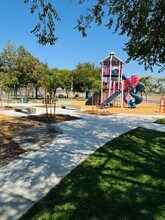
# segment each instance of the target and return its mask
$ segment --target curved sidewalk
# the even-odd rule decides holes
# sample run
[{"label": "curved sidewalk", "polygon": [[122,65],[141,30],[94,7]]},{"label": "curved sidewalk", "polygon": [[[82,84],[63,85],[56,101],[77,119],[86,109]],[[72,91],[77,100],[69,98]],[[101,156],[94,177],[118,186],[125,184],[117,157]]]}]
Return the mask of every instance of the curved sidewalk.
[{"label": "curved sidewalk", "polygon": [[[7,165],[0,168],[0,220],[16,220],[32,206],[37,201],[41,198],[65,176],[73,169],[82,162],[82,161],[105,143],[122,134],[137,127],[143,127],[163,131],[165,132],[165,126],[153,123],[159,116],[148,116],[116,114],[108,116],[104,116],[84,115],[76,113],[73,111],[69,111],[69,113],[80,117],[82,119],[53,125],[64,132],[57,137],[57,138],[50,141],[41,146],[38,143],[37,150],[29,143],[25,146],[29,151]],[[62,112],[66,113],[66,110],[57,110],[61,113]],[[30,132],[34,133],[33,128]]]}]

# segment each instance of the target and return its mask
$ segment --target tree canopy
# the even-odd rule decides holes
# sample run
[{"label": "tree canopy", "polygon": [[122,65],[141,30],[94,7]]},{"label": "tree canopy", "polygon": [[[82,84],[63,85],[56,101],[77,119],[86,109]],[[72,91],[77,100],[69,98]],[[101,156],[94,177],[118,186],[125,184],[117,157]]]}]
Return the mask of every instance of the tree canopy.
[{"label": "tree canopy", "polygon": [[17,48],[11,43],[9,41],[0,54],[0,88],[7,92],[12,88],[14,88],[14,93],[17,97],[17,89],[21,87],[26,87],[30,86],[33,88],[35,88],[36,98],[38,97],[38,88],[41,87],[45,89],[50,95],[51,98],[54,93],[54,97],[58,87],[60,87],[66,91],[67,97],[70,91],[75,92],[84,92],[90,90],[100,90],[100,73],[99,68],[95,67],[93,63],[80,63],[76,66],[74,70],[70,70],[64,69],[60,70],[56,68],[50,69],[48,65],[41,62],[28,51],[27,51],[23,45]]},{"label": "tree canopy", "polygon": [[29,83],[32,83],[37,89],[39,86],[39,79],[41,74],[43,70],[42,66],[44,65],[21,45],[18,49],[12,43],[8,42],[6,46],[4,48],[2,53],[0,53],[0,71],[1,77],[0,81],[2,82],[4,88],[4,84],[6,88],[13,87],[14,87],[15,91],[16,94],[17,92],[17,88],[20,86],[28,86]]},{"label": "tree canopy", "polygon": [[57,74],[60,86],[60,87],[66,91],[67,96],[68,98],[68,95],[71,90],[73,90],[73,72],[72,70],[62,69],[63,70],[59,70]]},{"label": "tree canopy", "polygon": [[[152,69],[153,66],[156,65],[160,66],[162,72],[164,69],[165,57],[165,31],[164,27],[165,21],[165,15],[164,11],[165,7],[165,0],[150,0],[146,1],[136,0],[135,1],[129,0],[94,0],[89,6],[86,10],[86,14],[81,14],[77,21],[77,25],[76,28],[81,32],[83,36],[87,36],[87,29],[90,28],[93,22],[99,25],[104,25],[110,29],[114,25],[114,32],[119,32],[120,35],[126,34],[128,37],[128,42],[125,43],[125,47],[124,49],[127,53],[129,57],[127,61],[128,63],[131,60],[137,60],[139,64],[143,64],[146,69]],[[54,0],[31,0],[31,9],[31,13],[38,12],[38,22],[32,31],[38,39],[39,43],[44,45],[49,43],[51,45],[55,43],[57,39],[55,31],[55,22],[60,20],[58,13],[55,8],[53,4]],[[88,2],[88,0],[71,0],[71,2],[75,2],[81,4]],[[29,3],[30,0],[24,0],[25,3]]]},{"label": "tree canopy", "polygon": [[57,39],[57,38],[55,35],[55,19],[56,21],[60,20],[59,16],[57,12],[51,3],[51,1],[49,0],[48,1],[42,0],[24,0],[24,3],[28,4],[27,3],[31,2],[31,5],[30,9],[32,14],[36,12],[37,10],[38,16],[38,22],[35,26],[33,30],[31,31],[38,39],[39,44],[45,45],[48,44],[53,45]]},{"label": "tree canopy", "polygon": [[94,64],[93,63],[85,62],[86,63],[81,63],[77,64],[75,70],[74,69],[73,80],[73,91],[82,92],[86,92],[92,89],[96,90],[100,89],[101,78],[100,77],[100,72],[98,68],[94,66]]}]

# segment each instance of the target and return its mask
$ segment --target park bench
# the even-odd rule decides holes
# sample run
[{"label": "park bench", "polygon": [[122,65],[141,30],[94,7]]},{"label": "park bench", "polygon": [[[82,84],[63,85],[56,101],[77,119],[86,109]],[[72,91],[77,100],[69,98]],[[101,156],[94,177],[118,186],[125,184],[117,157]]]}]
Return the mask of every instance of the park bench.
[{"label": "park bench", "polygon": [[18,112],[23,112],[29,114],[27,115],[34,114],[36,113],[36,108],[32,107],[22,106],[17,106],[13,108],[15,109],[14,110]]},{"label": "park bench", "polygon": [[80,110],[82,108],[80,106],[67,104],[62,104],[61,107],[63,109],[77,110]]}]

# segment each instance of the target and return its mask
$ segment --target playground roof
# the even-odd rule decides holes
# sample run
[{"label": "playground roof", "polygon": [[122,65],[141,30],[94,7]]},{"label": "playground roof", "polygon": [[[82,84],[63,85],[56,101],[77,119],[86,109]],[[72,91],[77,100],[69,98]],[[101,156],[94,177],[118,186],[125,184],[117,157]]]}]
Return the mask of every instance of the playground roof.
[{"label": "playground roof", "polygon": [[115,61],[113,62],[118,61],[124,63],[123,61],[116,56],[114,52],[111,52],[107,57],[100,61],[102,62],[99,63],[105,62],[109,62],[110,60],[110,55],[113,54],[112,59],[112,61]]}]

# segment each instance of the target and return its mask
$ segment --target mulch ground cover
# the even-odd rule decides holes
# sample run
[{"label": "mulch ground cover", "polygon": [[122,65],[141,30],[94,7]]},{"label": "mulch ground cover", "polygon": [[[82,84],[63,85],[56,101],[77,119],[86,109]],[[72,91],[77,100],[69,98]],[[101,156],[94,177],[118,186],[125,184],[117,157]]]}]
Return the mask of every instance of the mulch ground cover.
[{"label": "mulch ground cover", "polygon": [[38,115],[34,115],[24,116],[23,118],[29,119],[35,121],[46,123],[50,124],[55,123],[63,122],[66,121],[70,121],[80,119],[80,118],[66,114],[67,115],[59,114],[47,114],[49,115],[45,114],[42,114]]},{"label": "mulch ground cover", "polygon": [[63,121],[67,121],[79,119],[78,117],[74,117],[69,115],[56,114],[55,117],[53,114],[49,115],[44,114],[40,115],[35,115],[25,116],[21,118],[15,118],[0,114],[0,165],[3,165],[7,163],[13,159],[17,156],[23,153],[25,153],[25,150],[24,150],[12,139],[14,132],[36,126],[41,126],[41,124],[35,122],[40,122],[49,124],[63,122]]}]

